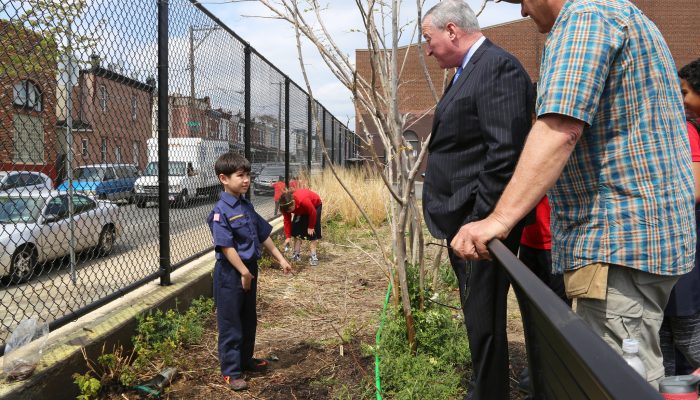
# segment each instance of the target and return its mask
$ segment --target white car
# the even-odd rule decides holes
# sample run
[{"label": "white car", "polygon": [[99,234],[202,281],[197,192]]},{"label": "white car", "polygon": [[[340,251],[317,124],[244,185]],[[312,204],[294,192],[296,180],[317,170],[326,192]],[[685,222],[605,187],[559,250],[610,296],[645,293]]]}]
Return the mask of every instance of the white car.
[{"label": "white car", "polygon": [[43,262],[70,254],[71,239],[70,220],[74,220],[75,252],[95,247],[99,255],[108,255],[113,249],[115,241],[121,230],[118,206],[110,201],[96,200],[84,195],[76,194],[72,195],[73,213],[71,217],[69,210],[69,197],[67,193],[53,190],[31,191],[20,190],[0,193],[0,223],[2,227],[0,233],[0,276],[8,276],[14,282],[24,282],[32,276],[37,265]]},{"label": "white car", "polygon": [[0,171],[0,191],[13,190],[35,190],[46,189],[51,190],[53,187],[53,182],[50,177],[40,172],[28,171]]}]

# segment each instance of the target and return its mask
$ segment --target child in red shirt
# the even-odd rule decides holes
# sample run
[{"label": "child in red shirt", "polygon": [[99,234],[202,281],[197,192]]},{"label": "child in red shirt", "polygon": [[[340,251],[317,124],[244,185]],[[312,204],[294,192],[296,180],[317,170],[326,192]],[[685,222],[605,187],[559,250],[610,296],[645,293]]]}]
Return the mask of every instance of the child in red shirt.
[{"label": "child in red shirt", "polygon": [[278,181],[272,184],[272,186],[274,189],[274,193],[273,197],[274,201],[274,216],[278,216],[279,204],[279,200],[286,187],[283,176],[279,176]]},{"label": "child in red shirt", "polygon": [[291,260],[296,262],[301,260],[300,252],[302,239],[310,240],[310,265],[314,266],[318,265],[317,248],[317,240],[321,238],[321,221],[322,202],[320,196],[311,190],[305,189],[297,189],[299,190],[290,191],[283,193],[280,198],[280,210],[284,216],[285,247],[288,245],[292,237],[294,237],[294,245]]}]

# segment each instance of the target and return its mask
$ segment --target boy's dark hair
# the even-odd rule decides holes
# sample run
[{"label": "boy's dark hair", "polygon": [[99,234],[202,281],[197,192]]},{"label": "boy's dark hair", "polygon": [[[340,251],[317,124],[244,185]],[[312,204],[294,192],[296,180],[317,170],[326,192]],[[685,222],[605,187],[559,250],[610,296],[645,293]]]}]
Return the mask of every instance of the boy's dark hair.
[{"label": "boy's dark hair", "polygon": [[680,78],[686,80],[691,88],[697,93],[700,94],[700,59],[695,59],[697,60],[693,61],[681,68],[678,74]]},{"label": "boy's dark hair", "polygon": [[286,191],[284,192],[283,192],[279,199],[279,203],[281,211],[291,211],[291,206],[294,200],[292,191]]},{"label": "boy's dark hair", "polygon": [[242,171],[250,174],[251,168],[250,162],[244,157],[236,153],[229,152],[221,155],[217,160],[214,167],[217,176],[221,174],[228,176],[236,172]]}]

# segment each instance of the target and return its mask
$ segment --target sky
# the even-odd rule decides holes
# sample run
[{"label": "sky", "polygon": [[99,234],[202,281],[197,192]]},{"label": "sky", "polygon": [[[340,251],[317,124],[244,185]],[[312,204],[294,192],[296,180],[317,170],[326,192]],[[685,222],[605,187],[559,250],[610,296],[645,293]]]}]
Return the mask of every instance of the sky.
[{"label": "sky", "polygon": [[[269,18],[271,12],[257,1],[204,0],[199,2],[245,40],[262,55],[286,74],[302,88],[306,88],[298,57],[293,26],[285,21]],[[307,44],[303,46],[304,60],[314,96],[331,113],[343,123],[354,129],[354,109],[351,98],[351,94],[333,75],[319,55],[316,49]],[[366,48],[365,34],[355,31],[361,28],[361,20],[354,0],[319,0],[325,7],[322,17],[326,26],[341,49],[354,62],[355,49]],[[493,25],[520,19],[520,6],[504,2],[494,3],[489,1],[478,19],[482,28]],[[415,25],[416,13],[416,1],[410,0],[402,2],[401,10],[402,20],[411,28],[406,31],[412,32]],[[481,0],[466,0],[475,11],[481,7]],[[437,4],[438,0],[426,0],[424,11]],[[403,38],[402,45],[409,44],[408,38]]]}]

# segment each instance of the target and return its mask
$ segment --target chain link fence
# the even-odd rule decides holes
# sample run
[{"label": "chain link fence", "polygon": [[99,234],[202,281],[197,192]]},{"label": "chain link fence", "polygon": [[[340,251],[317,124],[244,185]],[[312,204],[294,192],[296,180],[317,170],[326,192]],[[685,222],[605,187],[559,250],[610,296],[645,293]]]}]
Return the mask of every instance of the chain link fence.
[{"label": "chain link fence", "polygon": [[[0,344],[20,321],[33,316],[55,328],[156,277],[167,284],[170,270],[211,249],[211,237],[205,221],[221,189],[212,167],[218,155],[230,151],[243,154],[251,161],[253,180],[251,196],[258,212],[269,219],[274,213],[271,184],[282,176],[286,181],[304,173],[315,173],[324,167],[320,132],[333,162],[341,164],[356,154],[353,133],[278,69],[197,2],[187,0],[110,2],[100,1],[0,0],[0,220],[1,224],[0,283]],[[319,119],[319,128],[313,123],[313,106]]]}]

